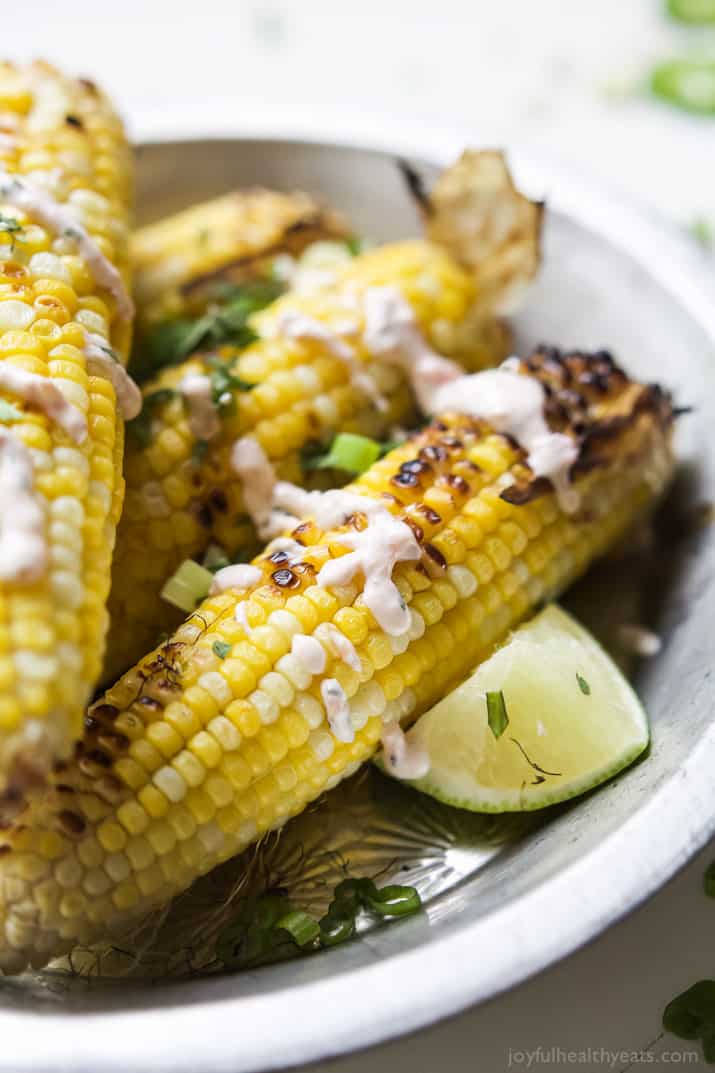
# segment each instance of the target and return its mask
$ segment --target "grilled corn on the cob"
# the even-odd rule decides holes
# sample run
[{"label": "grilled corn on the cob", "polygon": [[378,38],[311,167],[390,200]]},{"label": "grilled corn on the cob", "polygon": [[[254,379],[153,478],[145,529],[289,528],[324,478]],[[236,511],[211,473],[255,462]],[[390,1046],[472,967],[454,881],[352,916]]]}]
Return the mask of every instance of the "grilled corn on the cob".
[{"label": "grilled corn on the cob", "polygon": [[[201,557],[210,542],[217,541],[231,557],[255,551],[255,533],[245,510],[242,491],[230,464],[231,444],[242,435],[253,433],[282,477],[304,484],[300,452],[314,441],[325,441],[341,430],[382,438],[414,416],[414,400],[403,371],[423,343],[412,337],[412,354],[378,354],[366,307],[371,298],[392,287],[408,305],[393,312],[397,323],[385,325],[387,350],[403,316],[413,317],[427,344],[474,370],[504,358],[511,335],[493,311],[508,292],[534,274],[538,261],[541,208],[516,191],[501,154],[472,152],[461,159],[450,182],[447,171],[436,187],[427,227],[442,226],[441,243],[419,240],[390,244],[363,254],[333,272],[328,283],[309,293],[289,293],[252,319],[261,339],[242,353],[228,347],[208,356],[200,354],[180,366],[168,369],[144,388],[145,412],[140,419],[143,436],[129,436],[126,458],[127,503],[118,534],[110,602],[111,626],[104,680],[114,680],[178,622],[177,613],[158,598],[163,584],[184,558]],[[275,246],[270,220],[272,203],[276,234],[285,233],[285,216],[298,204],[264,192],[246,216],[259,215],[263,225],[248,233],[253,256]],[[187,386],[202,391],[207,443],[202,444],[199,423],[186,401]],[[170,221],[156,227],[162,241],[136,240],[139,247],[168,250],[173,227]],[[235,203],[229,199],[193,212],[205,222],[215,212],[221,220]],[[195,220],[190,211],[176,226],[179,246],[194,234]],[[168,280],[166,312],[182,308],[173,281]],[[217,421],[205,409],[221,396]],[[493,261],[490,282],[480,289]],[[300,236],[308,225],[292,230]]]},{"label": "grilled corn on the cob", "polygon": [[[554,597],[616,541],[662,489],[671,470],[669,400],[660,390],[629,381],[606,354],[587,355],[538,352],[517,371],[532,384],[543,385],[544,416],[559,452],[572,459],[569,513],[562,512],[547,480],[536,477],[535,457],[482,419],[450,413],[378,462],[347,490],[338,527],[323,532],[325,497],[316,502],[289,538],[267,549],[237,581],[249,591],[228,590],[209,597],[168,642],[152,652],[91,708],[76,759],[55,774],[45,793],[29,802],[14,829],[3,831],[0,864],[2,965],[7,972],[42,963],[74,946],[117,935],[195,879],[303,809],[306,804],[350,774],[377,749],[385,722],[408,721],[440,697],[540,602]],[[346,548],[368,550],[372,538],[397,566],[390,572],[382,561],[356,569]],[[390,591],[390,601],[377,601],[375,584]]]},{"label": "grilled corn on the cob", "polygon": [[119,395],[134,415],[139,395],[123,371],[131,329],[131,303],[125,290],[128,278],[127,225],[130,197],[130,162],[123,130],[108,101],[90,81],[67,78],[45,63],[24,67],[0,64],[0,472],[2,476],[0,591],[0,791],[12,792],[43,775],[54,757],[66,756],[81,733],[83,710],[100,671],[107,621],[106,605],[114,533],[122,502],[122,423],[116,414]]}]

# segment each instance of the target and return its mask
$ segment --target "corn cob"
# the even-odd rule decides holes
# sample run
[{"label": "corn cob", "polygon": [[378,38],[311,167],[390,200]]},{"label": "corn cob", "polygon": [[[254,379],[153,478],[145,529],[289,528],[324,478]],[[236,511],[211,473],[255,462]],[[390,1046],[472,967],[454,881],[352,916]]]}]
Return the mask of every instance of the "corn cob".
[{"label": "corn cob", "polygon": [[[474,300],[473,281],[443,249],[420,240],[381,247],[358,257],[337,273],[335,285],[318,293],[285,295],[254,319],[261,338],[241,353],[227,346],[218,352],[234,376],[257,387],[250,391],[228,387],[232,404],[222,409],[220,431],[198,462],[196,458],[197,437],[178,388],[189,374],[207,374],[202,354],[179,366],[168,368],[143,389],[152,417],[143,437],[128,435],[125,459],[126,503],[118,532],[109,609],[111,621],[104,680],[113,681],[180,621],[178,613],[158,597],[163,584],[185,558],[200,558],[211,541],[219,543],[231,557],[245,557],[256,550],[256,536],[244,506],[242,489],[230,462],[232,443],[247,432],[254,434],[282,478],[304,484],[307,476],[301,469],[301,450],[314,441],[327,441],[340,430],[384,438],[391,426],[412,422],[415,414],[412,394],[400,369],[372,358],[360,336],[365,323],[360,303],[367,290],[387,284],[399,286],[428,342],[445,350],[452,328],[468,316]],[[318,337],[290,338],[276,328],[289,316],[306,317],[329,329],[354,320],[356,360],[366,370],[385,404],[380,410],[351,373],[351,368]],[[490,341],[492,357],[503,357],[508,336],[496,320]],[[480,342],[472,356],[475,368],[487,359]]]},{"label": "corn cob", "polygon": [[[67,755],[81,732],[83,710],[100,671],[106,631],[111,552],[123,494],[121,471],[124,428],[116,413],[114,383],[134,402],[139,398],[119,363],[127,356],[131,326],[131,304],[125,288],[128,277],[127,223],[130,197],[130,158],[121,125],[107,100],[91,82],[67,78],[45,63],[20,68],[0,64],[0,465],[8,482],[2,529],[0,573],[0,791],[12,792],[42,776],[54,757]],[[13,538],[18,558],[14,569],[8,558]]]},{"label": "corn cob", "polygon": [[308,245],[320,239],[343,237],[349,232],[345,222],[335,213],[323,207],[307,194],[300,192],[286,194],[269,190],[257,189],[234,192],[196,206],[138,230],[133,236],[131,250],[134,273],[134,292],[138,309],[138,330],[145,332],[155,325],[176,317],[199,315],[214,292],[216,283],[240,283],[265,271],[271,259],[280,253],[298,254]]},{"label": "corn cob", "polygon": [[[315,572],[342,560],[345,536],[362,529],[360,513],[325,533],[310,516],[292,532],[300,555],[270,548],[254,562],[259,579],[246,591],[229,590],[208,598],[167,643],[154,650],[90,709],[77,758],[55,774],[45,793],[31,800],[13,828],[3,831],[0,860],[2,939],[0,963],[6,972],[41,965],[74,945],[117,936],[218,864],[281,824],[348,775],[377,749],[384,723],[411,720],[442,696],[542,601],[553,598],[621,537],[663,488],[671,468],[669,399],[660,390],[630,382],[607,355],[561,354],[553,350],[537,353],[519,368],[519,374],[543,385],[547,424],[577,449],[570,474],[581,505],[566,515],[544,478],[536,479],[520,446],[484,421],[450,413],[381,460],[349,488],[367,504],[407,523],[421,550],[422,561],[400,561],[391,574],[407,609],[408,630],[397,637],[378,626],[358,576],[335,588],[318,583]],[[330,688],[349,698],[350,734],[339,733],[326,718]],[[325,650],[324,669],[311,673],[293,640],[296,635]]]}]

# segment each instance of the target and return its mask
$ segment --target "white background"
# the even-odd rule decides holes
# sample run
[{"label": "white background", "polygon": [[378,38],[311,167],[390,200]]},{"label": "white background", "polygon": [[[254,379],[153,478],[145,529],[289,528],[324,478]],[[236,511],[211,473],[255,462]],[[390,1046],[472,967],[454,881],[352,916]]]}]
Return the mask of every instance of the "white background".
[{"label": "white background", "polygon": [[[180,131],[199,134],[215,126],[244,127],[340,124],[347,138],[356,127],[457,129],[472,143],[535,145],[624,188],[686,227],[698,218],[715,222],[715,120],[694,119],[653,103],[638,88],[650,63],[676,53],[715,51],[715,32],[680,28],[663,18],[660,0],[348,0],[191,0],[70,0],[27,0],[3,18],[2,54],[17,60],[40,55],[97,80],[113,93],[136,138]],[[321,1067],[346,1073],[410,1068],[415,1073],[465,1070],[496,1073],[509,1069],[509,1051],[598,1048],[636,1050],[658,1037],[661,1007],[675,994],[702,976],[715,976],[715,905],[702,895],[702,874],[715,846],[642,909],[574,957],[488,1005],[411,1038]],[[532,1057],[531,1069],[622,1070],[629,1062],[600,1055],[574,1064],[554,1052],[547,1058]],[[666,1038],[655,1043],[649,1069],[678,1069],[695,1045]],[[681,1052],[666,1063],[664,1048]]]}]

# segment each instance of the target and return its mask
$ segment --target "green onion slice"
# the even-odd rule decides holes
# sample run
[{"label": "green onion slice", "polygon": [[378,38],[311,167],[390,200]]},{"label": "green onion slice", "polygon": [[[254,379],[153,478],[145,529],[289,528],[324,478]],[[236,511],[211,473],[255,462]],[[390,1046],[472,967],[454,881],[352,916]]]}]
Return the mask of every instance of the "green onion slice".
[{"label": "green onion slice", "polygon": [[323,456],[317,463],[317,468],[333,468],[357,475],[366,471],[381,455],[381,445],[373,439],[352,433],[343,433],[336,436],[327,455]]},{"label": "green onion slice", "polygon": [[161,592],[161,598],[179,609],[188,613],[193,611],[198,603],[207,595],[213,580],[213,573],[191,559],[187,559],[180,566],[164,586]]},{"label": "green onion slice", "polygon": [[701,60],[676,59],[662,63],[655,68],[651,75],[651,89],[655,95],[677,107],[695,114],[704,115],[715,115],[715,61]]},{"label": "green onion slice", "polygon": [[667,11],[670,16],[679,21],[694,24],[700,24],[715,23],[715,0],[667,0]]}]

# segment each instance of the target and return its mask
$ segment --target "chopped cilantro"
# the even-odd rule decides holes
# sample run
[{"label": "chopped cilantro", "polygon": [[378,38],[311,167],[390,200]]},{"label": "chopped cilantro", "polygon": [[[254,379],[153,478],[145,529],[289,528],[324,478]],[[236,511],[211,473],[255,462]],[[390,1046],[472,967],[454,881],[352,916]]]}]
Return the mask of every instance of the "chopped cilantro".
[{"label": "chopped cilantro", "polygon": [[19,421],[23,419],[23,413],[12,403],[7,402],[6,400],[0,399],[0,423]]},{"label": "chopped cilantro", "polygon": [[213,651],[222,661],[231,652],[231,645],[225,642],[219,641],[215,641],[212,646]]},{"label": "chopped cilantro", "polygon": [[664,1029],[679,1038],[690,1040],[701,1039],[704,1059],[710,1063],[715,1062],[715,980],[705,980],[699,981],[673,999],[665,1008],[662,1019]]},{"label": "chopped cilantro", "polygon": [[17,220],[0,213],[0,230],[14,236],[23,231],[23,228]]},{"label": "chopped cilantro", "polygon": [[127,430],[135,439],[140,446],[145,447],[149,445],[151,438],[151,426],[156,410],[167,403],[176,395],[176,391],[167,388],[158,390],[144,397],[142,409],[138,416],[127,423]]},{"label": "chopped cilantro", "polygon": [[345,245],[349,253],[354,257],[359,255],[363,250],[363,241],[357,236],[349,236],[345,241]]},{"label": "chopped cilantro", "polygon": [[501,691],[486,691],[486,698],[488,725],[497,740],[503,733],[509,723],[509,719],[504,698],[503,692]]},{"label": "chopped cilantro", "polygon": [[580,691],[587,696],[591,694],[591,690],[590,685],[587,680],[583,677],[577,672],[576,677]]},{"label": "chopped cilantro", "polygon": [[206,314],[196,319],[180,318],[159,324],[144,334],[132,357],[131,374],[140,382],[146,380],[164,367],[181,363],[187,356],[201,348],[215,346],[226,343],[242,348],[253,342],[257,336],[247,323],[250,316],[264,308],[277,298],[283,289],[275,280],[254,280],[238,286],[223,287],[217,300]]},{"label": "chopped cilantro", "polygon": [[222,359],[216,355],[206,355],[204,362],[210,370],[209,378],[211,383],[213,403],[229,413],[234,409],[235,401],[233,395],[234,391],[250,391],[255,385],[244,380],[231,371],[231,360],[227,361]]}]

